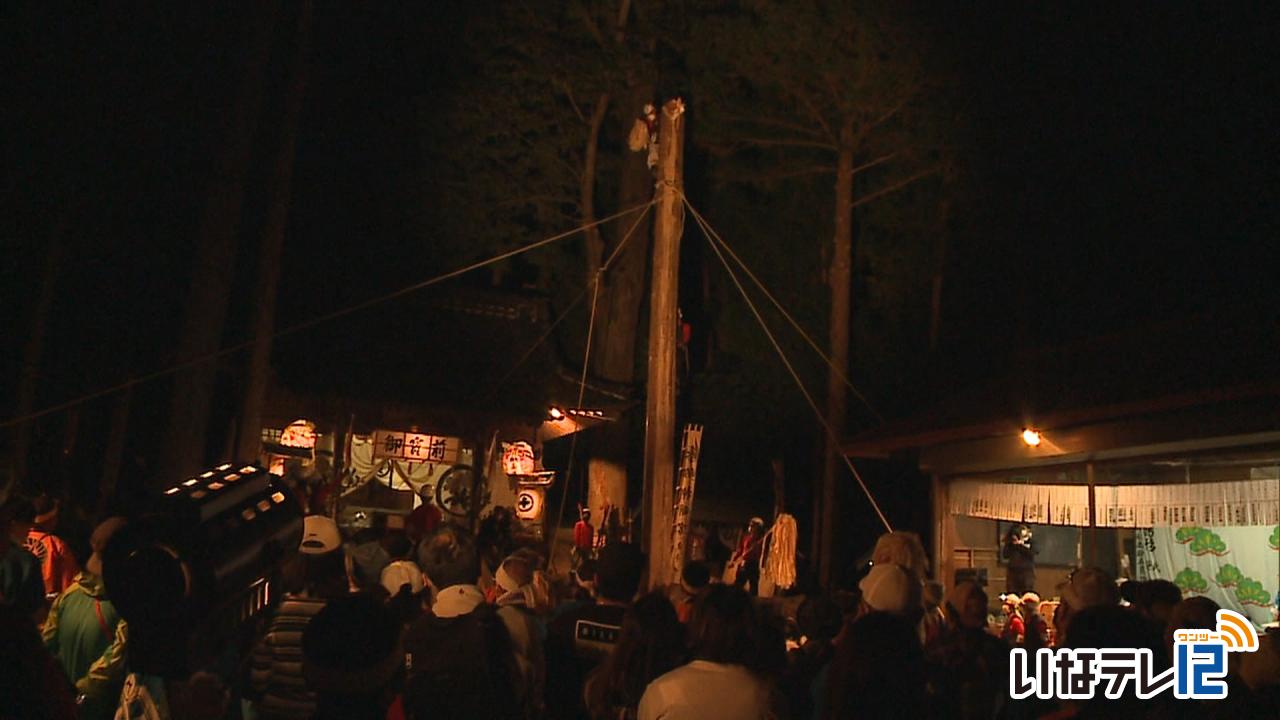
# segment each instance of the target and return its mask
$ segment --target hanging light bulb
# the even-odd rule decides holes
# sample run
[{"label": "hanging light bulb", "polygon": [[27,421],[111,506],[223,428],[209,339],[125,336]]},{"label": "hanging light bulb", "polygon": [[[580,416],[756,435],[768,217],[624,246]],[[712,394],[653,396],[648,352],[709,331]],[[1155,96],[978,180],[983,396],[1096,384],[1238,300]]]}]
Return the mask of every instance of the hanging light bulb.
[{"label": "hanging light bulb", "polygon": [[1040,445],[1042,441],[1042,436],[1040,432],[1033,428],[1025,428],[1020,435],[1022,440],[1028,447],[1036,447]]}]

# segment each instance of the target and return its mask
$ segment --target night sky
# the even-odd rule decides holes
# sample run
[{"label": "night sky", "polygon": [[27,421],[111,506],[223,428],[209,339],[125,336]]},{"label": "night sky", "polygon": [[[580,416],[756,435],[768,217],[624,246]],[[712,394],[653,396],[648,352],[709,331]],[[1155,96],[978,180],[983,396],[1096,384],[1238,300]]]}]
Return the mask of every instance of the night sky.
[{"label": "night sky", "polygon": [[[1235,322],[1274,318],[1280,310],[1276,233],[1278,88],[1272,19],[1240,7],[1179,3],[918,3],[910,11],[931,29],[966,107],[961,153],[968,184],[959,204],[944,307],[944,339],[958,377],[971,377],[1016,352],[1208,314]],[[0,359],[0,414],[7,418],[50,236],[61,228],[64,251],[36,406],[44,407],[169,364],[183,310],[195,232],[221,117],[231,103],[244,43],[242,13],[165,4],[135,4],[132,12],[58,8],[48,3],[18,2],[3,10],[9,104],[4,189],[8,220],[0,279],[0,335],[10,340]],[[441,9],[437,3],[318,3],[310,85],[302,118],[278,321],[293,323],[458,265],[417,222],[429,117],[466,87],[465,69],[457,64],[458,33],[470,14],[490,11],[488,2]],[[360,347],[315,348],[303,333],[278,352],[325,353],[335,363],[360,364]],[[135,398],[135,412],[153,418],[166,412],[164,383],[152,383]],[[263,214],[259,185],[250,184],[244,222],[247,248]],[[274,63],[262,120],[268,127],[279,110],[282,60]],[[225,342],[246,338],[245,300],[234,303]],[[401,325],[390,332],[429,338],[431,329]],[[49,435],[62,422],[53,415],[39,425]],[[690,186],[694,202],[714,190]],[[813,213],[830,213],[824,197]]]}]

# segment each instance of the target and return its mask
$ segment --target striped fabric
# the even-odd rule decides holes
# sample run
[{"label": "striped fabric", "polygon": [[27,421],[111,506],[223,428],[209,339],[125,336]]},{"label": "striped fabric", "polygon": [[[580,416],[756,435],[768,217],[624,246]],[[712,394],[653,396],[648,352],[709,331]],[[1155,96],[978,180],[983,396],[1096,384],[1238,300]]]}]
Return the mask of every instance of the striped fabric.
[{"label": "striped fabric", "polygon": [[309,718],[315,713],[315,696],[306,686],[302,668],[303,657],[302,636],[307,625],[325,605],[325,600],[290,594],[283,601],[264,636],[254,651],[251,673],[251,684],[258,698],[258,710],[262,718],[299,719]]}]

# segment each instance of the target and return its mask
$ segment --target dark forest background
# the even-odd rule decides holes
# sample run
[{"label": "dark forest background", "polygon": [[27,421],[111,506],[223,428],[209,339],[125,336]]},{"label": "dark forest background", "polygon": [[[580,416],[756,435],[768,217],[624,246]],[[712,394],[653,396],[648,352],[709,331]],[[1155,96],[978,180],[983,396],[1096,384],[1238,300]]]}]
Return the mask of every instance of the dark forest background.
[{"label": "dark forest background", "polygon": [[[279,148],[290,135],[297,145],[287,192],[275,325],[288,326],[609,214],[645,188],[625,136],[642,103],[680,95],[688,105],[686,195],[823,347],[828,343],[837,154],[824,147],[824,117],[873,127],[858,143],[853,163],[878,163],[853,179],[854,198],[875,197],[853,209],[848,376],[875,410],[849,398],[845,435],[917,414],[966,386],[1019,373],[1032,358],[1069,355],[1111,336],[1140,345],[1173,326],[1273,327],[1277,312],[1277,81],[1272,20],[1245,6],[886,2],[847,9],[844,3],[705,0],[350,4],[312,3],[126,4],[108,9],[30,2],[6,3],[5,226],[0,264],[0,419],[48,407],[178,363],[195,281],[225,270],[229,293],[217,347],[252,339],[268,228],[279,200]],[[694,328],[691,371],[682,388],[682,414],[708,427],[700,492],[769,494],[770,458],[786,458],[789,491],[804,525],[823,444],[818,424],[690,219],[684,235],[680,306]],[[105,461],[118,455],[123,497],[169,472],[176,378],[168,375],[25,423],[26,485],[97,501]],[[271,352],[271,382],[305,393],[368,371],[380,353],[449,353],[474,339],[436,335],[429,316],[403,313],[392,303],[278,340]],[[581,290],[620,230],[614,224],[430,291],[496,286],[542,298],[557,313]],[[614,282],[592,374],[628,385],[643,380],[645,252],[640,249],[625,270],[642,284],[629,300]],[[207,431],[195,454],[210,460],[226,454],[250,377],[248,351],[223,356],[213,367]],[[903,464],[871,465],[872,487],[900,526],[920,528],[927,520],[927,484]],[[235,219],[209,211],[211,193],[226,172],[229,135],[243,137],[242,206]],[[844,482],[845,544],[861,548],[878,530],[854,485]],[[580,367],[587,311],[580,305],[552,340],[566,367]],[[786,330],[784,346],[821,403],[827,369]],[[200,264],[217,223],[232,242],[224,270]],[[305,39],[305,87],[295,124],[288,121],[300,37]],[[247,77],[257,72],[260,97],[248,124],[235,129]],[[440,378],[458,405],[487,378]],[[581,185],[587,147],[597,148],[589,208]],[[109,429],[123,414],[128,428],[112,449]],[[10,459],[20,425],[7,425],[4,446]],[[1179,363],[1182,347],[1149,343]],[[34,384],[23,399],[24,366]]]}]

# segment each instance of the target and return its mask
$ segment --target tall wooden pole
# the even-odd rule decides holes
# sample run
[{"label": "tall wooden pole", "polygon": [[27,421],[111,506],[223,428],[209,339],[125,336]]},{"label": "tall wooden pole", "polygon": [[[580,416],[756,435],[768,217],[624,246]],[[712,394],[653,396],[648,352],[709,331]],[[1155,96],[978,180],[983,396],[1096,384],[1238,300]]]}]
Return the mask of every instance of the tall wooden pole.
[{"label": "tall wooden pole", "polygon": [[821,492],[818,496],[821,512],[821,526],[817,554],[819,562],[819,579],[823,587],[829,587],[836,570],[835,543],[838,512],[839,447],[835,445],[843,436],[847,404],[845,381],[839,373],[848,372],[850,336],[853,227],[853,145],[850,127],[843,131],[837,166],[833,253],[828,279],[832,296],[830,319],[830,356],[833,367],[829,372],[826,417],[832,439],[828,440],[824,461]]},{"label": "tall wooden pole", "polygon": [[651,290],[645,444],[644,485],[646,503],[644,528],[648,549],[650,587],[665,587],[671,580],[671,531],[674,513],[674,484],[676,457],[676,378],[678,275],[681,236],[683,228],[682,177],[683,162],[684,104],[679,98],[665,103],[660,114],[658,140],[658,178]]}]

